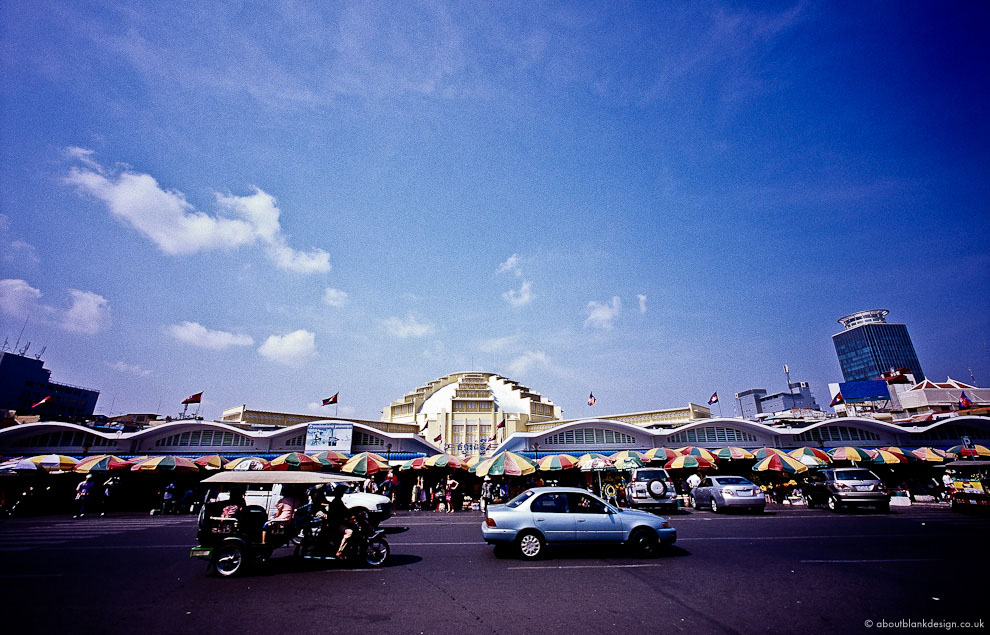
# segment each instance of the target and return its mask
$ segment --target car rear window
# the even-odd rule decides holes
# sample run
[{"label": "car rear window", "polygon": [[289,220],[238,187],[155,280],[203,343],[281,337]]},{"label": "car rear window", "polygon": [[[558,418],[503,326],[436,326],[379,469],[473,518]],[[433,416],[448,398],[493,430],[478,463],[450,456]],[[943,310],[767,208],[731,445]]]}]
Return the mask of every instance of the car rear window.
[{"label": "car rear window", "polygon": [[636,473],[636,481],[647,481],[655,479],[667,479],[667,474],[662,470],[659,469],[655,470],[638,470]]},{"label": "car rear window", "polygon": [[752,483],[745,478],[739,477],[718,477],[716,482],[721,485],[748,485]]},{"label": "car rear window", "polygon": [[855,469],[853,470],[836,470],[835,475],[836,480],[845,481],[876,480],[879,480],[870,470],[864,469]]}]

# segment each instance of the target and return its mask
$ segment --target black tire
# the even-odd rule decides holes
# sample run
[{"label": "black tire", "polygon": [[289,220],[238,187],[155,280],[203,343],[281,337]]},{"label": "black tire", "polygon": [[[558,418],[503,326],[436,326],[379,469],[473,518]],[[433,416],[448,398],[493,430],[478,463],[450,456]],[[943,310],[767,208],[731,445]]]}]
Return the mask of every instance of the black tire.
[{"label": "black tire", "polygon": [[713,513],[719,513],[721,510],[717,503],[715,496],[713,495],[710,500],[710,508]]},{"label": "black tire", "polygon": [[517,548],[522,558],[526,560],[536,560],[542,557],[546,548],[546,543],[544,538],[538,533],[534,531],[529,531],[520,535],[516,541]]},{"label": "black tire", "polygon": [[364,550],[364,560],[367,565],[373,567],[379,567],[387,560],[390,554],[390,546],[384,538],[380,537],[370,541]]},{"label": "black tire", "polygon": [[650,529],[646,528],[640,528],[633,531],[629,539],[627,544],[637,556],[645,558],[654,557],[659,553],[660,547],[659,539],[656,533]]},{"label": "black tire", "polygon": [[647,492],[655,499],[660,499],[667,495],[667,487],[665,481],[658,479],[652,479],[647,484]]},{"label": "black tire", "polygon": [[238,574],[242,572],[246,565],[246,555],[241,545],[235,543],[220,546],[216,551],[211,562],[213,572],[222,577],[230,577]]}]

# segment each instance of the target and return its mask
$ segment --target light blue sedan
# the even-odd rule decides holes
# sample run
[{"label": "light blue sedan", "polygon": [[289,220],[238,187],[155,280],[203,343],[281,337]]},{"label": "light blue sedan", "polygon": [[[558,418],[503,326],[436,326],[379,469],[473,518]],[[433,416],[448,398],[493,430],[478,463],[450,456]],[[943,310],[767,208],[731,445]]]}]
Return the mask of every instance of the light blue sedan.
[{"label": "light blue sedan", "polygon": [[560,544],[595,543],[600,544],[611,543],[628,545],[638,554],[645,557],[656,555],[662,546],[672,545],[676,540],[676,531],[665,518],[643,511],[616,508],[584,489],[559,487],[531,488],[505,504],[490,506],[481,527],[484,541],[497,547],[514,546],[524,559],[536,559],[544,555],[547,545]]}]

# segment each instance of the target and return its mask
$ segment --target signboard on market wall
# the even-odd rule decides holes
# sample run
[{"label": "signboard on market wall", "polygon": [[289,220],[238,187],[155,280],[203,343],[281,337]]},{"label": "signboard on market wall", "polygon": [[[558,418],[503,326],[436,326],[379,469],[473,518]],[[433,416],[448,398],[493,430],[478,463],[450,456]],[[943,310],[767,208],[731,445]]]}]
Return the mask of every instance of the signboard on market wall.
[{"label": "signboard on market wall", "polygon": [[353,435],[353,424],[342,422],[322,422],[318,423],[311,423],[307,426],[304,453],[309,454],[326,451],[336,451],[349,454],[351,451]]}]

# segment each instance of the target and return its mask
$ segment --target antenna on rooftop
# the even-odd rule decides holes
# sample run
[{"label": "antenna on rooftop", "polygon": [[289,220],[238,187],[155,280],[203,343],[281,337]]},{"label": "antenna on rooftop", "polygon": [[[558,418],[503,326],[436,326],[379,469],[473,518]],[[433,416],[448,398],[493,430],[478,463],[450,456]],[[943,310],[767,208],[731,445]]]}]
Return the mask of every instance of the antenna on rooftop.
[{"label": "antenna on rooftop", "polygon": [[36,360],[40,360],[41,357],[47,349],[47,345],[43,346],[41,350],[34,356]]},{"label": "antenna on rooftop", "polygon": [[1,348],[0,346],[0,352],[7,352],[9,349],[9,341],[7,337],[6,336],[3,344]]},{"label": "antenna on rooftop", "polygon": [[28,341],[24,348],[19,351],[18,355],[24,356],[28,350],[32,342]]},{"label": "antenna on rooftop", "polygon": [[29,317],[25,319],[25,322],[19,334],[16,342],[14,345],[13,350],[16,350],[19,345],[20,340],[22,336],[28,322]]}]

